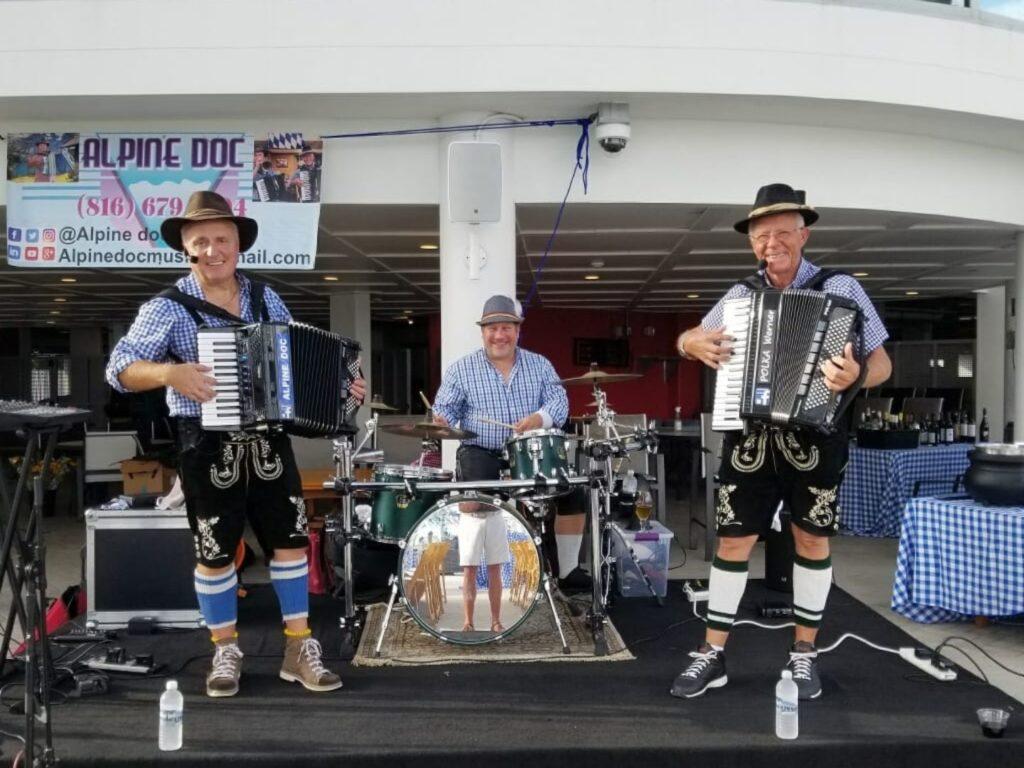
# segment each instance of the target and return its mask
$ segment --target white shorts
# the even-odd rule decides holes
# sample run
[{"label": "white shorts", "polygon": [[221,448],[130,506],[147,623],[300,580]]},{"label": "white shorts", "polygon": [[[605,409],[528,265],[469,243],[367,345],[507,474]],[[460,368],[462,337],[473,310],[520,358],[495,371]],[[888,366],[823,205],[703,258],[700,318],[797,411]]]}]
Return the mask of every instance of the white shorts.
[{"label": "white shorts", "polygon": [[506,527],[500,510],[493,510],[486,512],[460,512],[458,531],[460,567],[480,565],[482,557],[486,555],[485,563],[489,565],[505,563],[511,560],[508,544]]}]

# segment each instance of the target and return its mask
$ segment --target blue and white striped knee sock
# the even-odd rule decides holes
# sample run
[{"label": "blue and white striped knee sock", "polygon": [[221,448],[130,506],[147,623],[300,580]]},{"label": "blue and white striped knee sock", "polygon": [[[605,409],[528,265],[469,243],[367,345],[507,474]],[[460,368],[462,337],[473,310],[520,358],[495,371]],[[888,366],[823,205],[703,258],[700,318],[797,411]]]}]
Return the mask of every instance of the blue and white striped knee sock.
[{"label": "blue and white striped knee sock", "polygon": [[194,574],[194,585],[200,609],[208,628],[214,630],[235,624],[237,620],[237,574],[232,566],[229,571],[212,576],[203,574],[196,570]]},{"label": "blue and white striped knee sock", "polygon": [[271,580],[279,600],[283,619],[287,621],[293,619],[308,617],[308,560],[304,558],[292,561],[282,561],[272,560],[270,564]]}]

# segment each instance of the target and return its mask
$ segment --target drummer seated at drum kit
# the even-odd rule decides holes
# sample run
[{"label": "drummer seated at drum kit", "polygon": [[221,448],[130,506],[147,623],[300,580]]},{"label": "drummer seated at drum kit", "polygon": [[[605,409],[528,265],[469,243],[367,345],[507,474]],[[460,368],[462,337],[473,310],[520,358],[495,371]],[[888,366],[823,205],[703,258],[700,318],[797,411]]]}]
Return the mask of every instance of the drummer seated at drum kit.
[{"label": "drummer seated at drum kit", "polygon": [[[519,302],[507,296],[495,295],[486,301],[478,324],[481,328],[482,348],[459,359],[446,370],[433,404],[434,422],[444,426],[458,426],[475,433],[476,437],[463,441],[457,453],[457,476],[463,481],[499,479],[503,466],[503,451],[508,446],[511,455],[517,441],[534,434],[556,438],[559,445],[564,447],[564,435],[552,426],[565,424],[568,414],[568,397],[553,366],[546,358],[517,346],[523,320]],[[554,499],[557,566],[560,586],[564,589],[590,588],[590,577],[578,568],[579,554],[584,532],[586,493],[578,490]]]}]

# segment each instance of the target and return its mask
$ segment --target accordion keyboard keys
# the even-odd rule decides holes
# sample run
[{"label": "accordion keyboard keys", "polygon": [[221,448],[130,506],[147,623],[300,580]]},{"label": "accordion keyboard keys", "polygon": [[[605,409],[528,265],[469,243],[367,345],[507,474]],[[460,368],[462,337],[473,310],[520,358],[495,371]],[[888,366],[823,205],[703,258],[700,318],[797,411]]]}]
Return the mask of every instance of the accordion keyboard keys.
[{"label": "accordion keyboard keys", "polygon": [[241,429],[241,401],[239,392],[238,361],[238,353],[234,331],[229,328],[225,329],[203,329],[198,335],[198,359],[200,363],[213,369],[210,374],[216,381],[214,398],[201,404],[201,417],[203,425],[219,429]]},{"label": "accordion keyboard keys", "polygon": [[716,377],[712,428],[718,432],[743,429],[743,422],[740,415],[744,375],[746,367],[747,344],[751,303],[750,296],[726,301],[723,306],[725,332],[733,337],[731,357],[719,369]]}]

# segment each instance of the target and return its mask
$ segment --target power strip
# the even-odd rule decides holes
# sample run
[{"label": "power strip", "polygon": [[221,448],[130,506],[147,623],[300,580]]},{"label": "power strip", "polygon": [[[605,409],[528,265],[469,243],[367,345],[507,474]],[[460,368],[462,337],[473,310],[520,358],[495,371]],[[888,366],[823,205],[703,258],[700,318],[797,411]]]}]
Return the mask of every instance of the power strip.
[{"label": "power strip", "polygon": [[697,580],[695,581],[687,581],[684,585],[684,592],[691,603],[705,602],[709,600],[709,590],[705,581]]},{"label": "power strip", "polygon": [[931,650],[919,648],[905,647],[899,647],[899,656],[919,669],[937,679],[945,682],[957,680],[957,673],[951,666],[939,657],[934,661],[935,655]]},{"label": "power strip", "polygon": [[103,657],[96,657],[84,660],[83,664],[88,668],[105,671],[141,674],[149,674],[154,670],[150,665],[144,665],[134,662],[117,663],[108,661]]}]

